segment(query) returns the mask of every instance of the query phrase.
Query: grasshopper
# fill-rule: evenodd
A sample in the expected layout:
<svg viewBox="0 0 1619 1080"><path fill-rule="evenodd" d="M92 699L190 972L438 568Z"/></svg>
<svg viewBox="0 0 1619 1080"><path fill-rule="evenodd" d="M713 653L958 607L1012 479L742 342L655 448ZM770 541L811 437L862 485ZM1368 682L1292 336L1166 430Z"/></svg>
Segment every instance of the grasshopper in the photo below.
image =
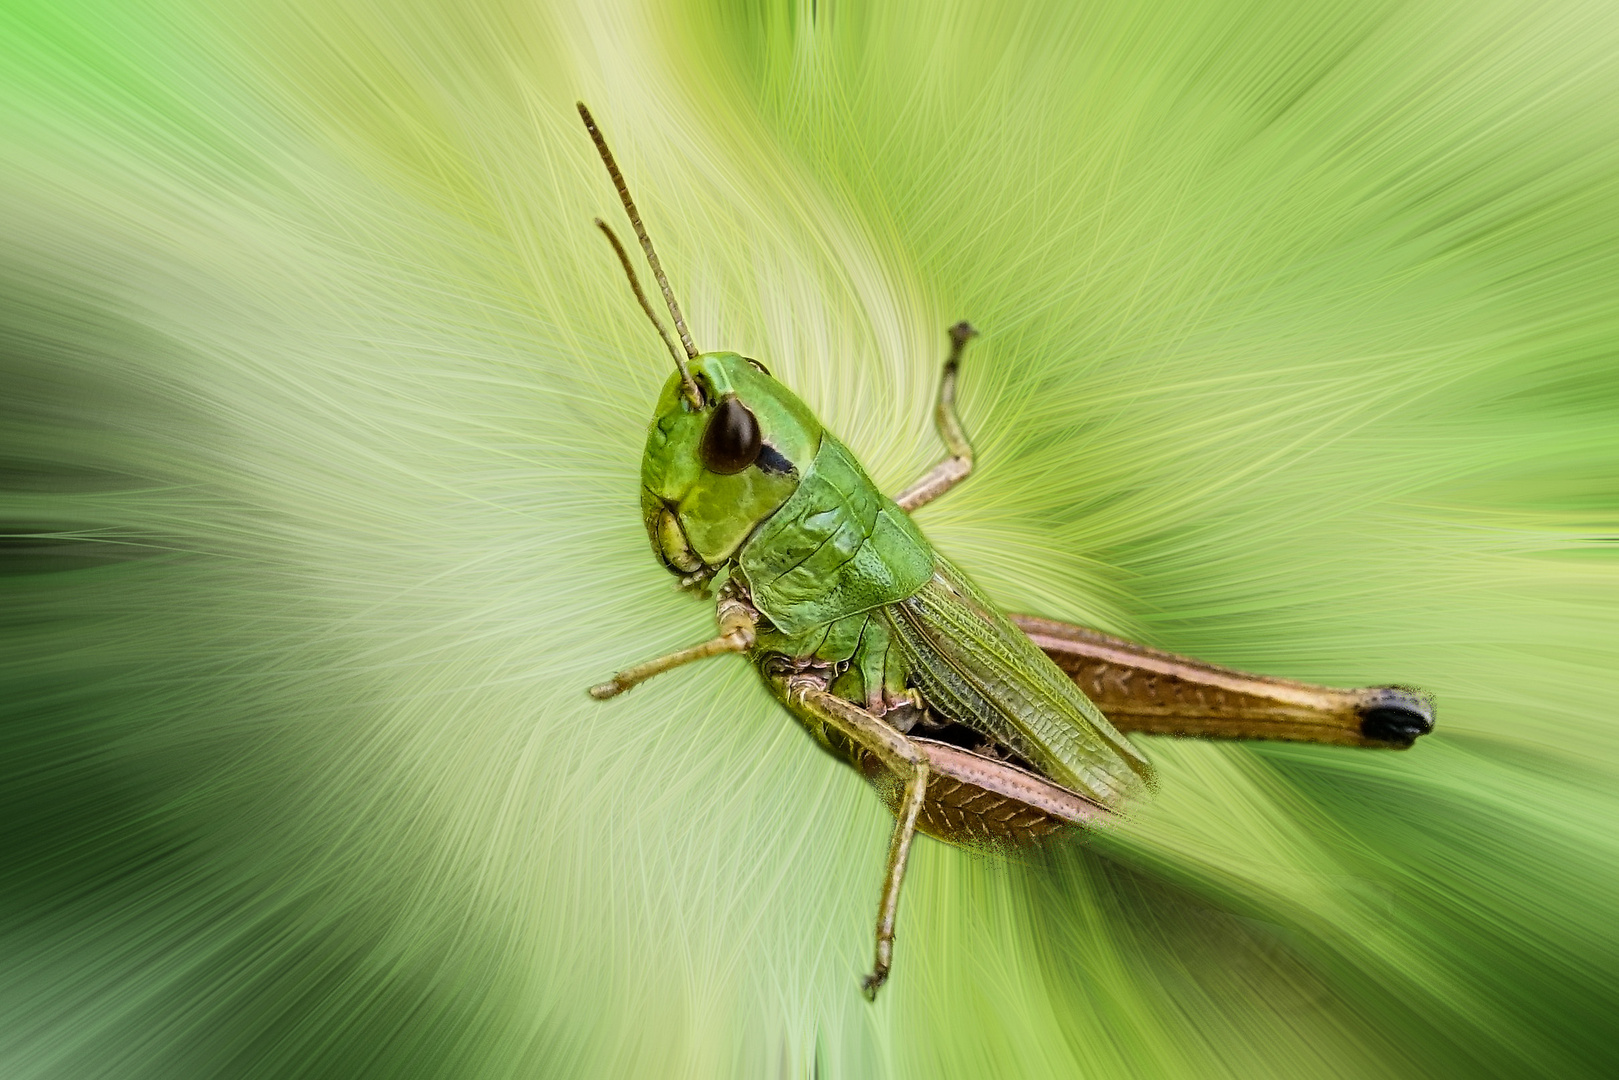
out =
<svg viewBox="0 0 1619 1080"><path fill-rule="evenodd" d="M1411 688L1336 689L1235 672L1060 622L1003 613L924 537L909 515L966 478L974 467L973 449L955 411L954 390L963 350L977 332L965 321L953 326L936 402L936 425L948 453L932 470L891 499L876 488L849 449L757 361L732 352L698 352L618 165L584 103L578 110L614 185L660 289L683 348L677 348L643 291L628 255L609 225L596 219L676 365L656 405L641 469L641 514L656 557L685 587L706 597L717 583L715 638L629 668L589 691L596 699L608 699L660 673L707 657L747 654L771 693L823 748L870 780L896 818L878 908L873 968L861 984L869 1000L890 974L898 899L913 838L918 830L951 843L985 847L1025 845L1113 816L1155 787L1152 766L1125 735L1134 732L1189 737L1286 740L1404 749L1433 728L1432 700Z"/></svg>

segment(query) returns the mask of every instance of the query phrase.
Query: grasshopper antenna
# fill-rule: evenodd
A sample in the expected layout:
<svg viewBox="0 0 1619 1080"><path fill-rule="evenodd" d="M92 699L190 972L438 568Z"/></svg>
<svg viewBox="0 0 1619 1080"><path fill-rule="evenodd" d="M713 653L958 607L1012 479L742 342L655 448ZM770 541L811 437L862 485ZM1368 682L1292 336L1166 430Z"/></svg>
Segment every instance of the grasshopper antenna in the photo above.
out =
<svg viewBox="0 0 1619 1080"><path fill-rule="evenodd" d="M661 290L688 359L695 359L699 354L694 344L652 243L630 194L627 185L605 140L586 105L581 101L576 103L580 115L612 180ZM676 356L676 362L689 398L695 402L700 402L700 395L684 360ZM609 237L622 256L622 249L609 231ZM627 270L630 264L625 258L624 264Z"/></svg>
<svg viewBox="0 0 1619 1080"><path fill-rule="evenodd" d="M611 244L619 260L637 300L669 350L687 385L688 391L692 389L691 382L685 368L685 359L675 345L666 328L656 314L643 290L626 251L618 238L605 221L598 217L594 222Z"/></svg>

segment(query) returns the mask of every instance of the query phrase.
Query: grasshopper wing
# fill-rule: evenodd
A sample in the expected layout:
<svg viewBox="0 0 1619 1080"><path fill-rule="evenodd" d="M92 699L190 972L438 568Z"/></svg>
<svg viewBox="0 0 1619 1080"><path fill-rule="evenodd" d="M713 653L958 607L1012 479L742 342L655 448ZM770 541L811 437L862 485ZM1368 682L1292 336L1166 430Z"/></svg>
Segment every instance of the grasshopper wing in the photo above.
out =
<svg viewBox="0 0 1619 1080"><path fill-rule="evenodd" d="M895 644L905 658L912 679L937 713L1000 742L1054 781L1105 806L1116 807L1145 793L1154 781L1150 764L1052 660L973 586L962 573L940 555L931 578L914 595L880 609Z"/></svg>

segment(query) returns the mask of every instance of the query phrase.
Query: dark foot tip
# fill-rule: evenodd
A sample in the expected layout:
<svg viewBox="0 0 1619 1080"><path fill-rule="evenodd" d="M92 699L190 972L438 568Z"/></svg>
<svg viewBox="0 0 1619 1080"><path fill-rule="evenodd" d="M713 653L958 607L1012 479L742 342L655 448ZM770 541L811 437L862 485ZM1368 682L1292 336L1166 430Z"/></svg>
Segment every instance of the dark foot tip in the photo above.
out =
<svg viewBox="0 0 1619 1080"><path fill-rule="evenodd" d="M1418 691L1397 687L1382 687L1368 692L1368 700L1360 707L1361 733L1365 739L1400 748L1410 747L1415 739L1431 732L1434 726L1432 701L1428 696Z"/></svg>
<svg viewBox="0 0 1619 1080"><path fill-rule="evenodd" d="M884 983L887 977L886 973L873 973L863 977L861 981L861 990L862 994L868 1002L874 1002L877 991Z"/></svg>
<svg viewBox="0 0 1619 1080"><path fill-rule="evenodd" d="M978 336L978 331L968 322L963 320L950 328L949 332L952 339L959 343L964 343L974 337Z"/></svg>

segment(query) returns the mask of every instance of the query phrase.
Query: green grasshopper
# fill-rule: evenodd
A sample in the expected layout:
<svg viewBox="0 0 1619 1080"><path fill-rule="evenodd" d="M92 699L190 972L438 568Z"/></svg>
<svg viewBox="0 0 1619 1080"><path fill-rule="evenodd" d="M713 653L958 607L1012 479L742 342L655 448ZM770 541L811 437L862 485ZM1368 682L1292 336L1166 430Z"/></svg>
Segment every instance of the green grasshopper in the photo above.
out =
<svg viewBox="0 0 1619 1080"><path fill-rule="evenodd" d="M655 555L683 586L705 596L717 580L717 637L627 669L589 692L604 700L671 668L726 653L746 653L772 694L821 746L870 780L896 816L879 906L873 969L861 982L870 999L890 974L898 898L912 841L918 829L948 842L989 847L1036 843L1060 831L1101 821L1153 789L1154 770L1124 732L1200 737L1271 739L1403 748L1432 729L1432 702L1419 691L1397 687L1339 690L1230 671L1052 620L1005 615L926 540L909 515L970 475L975 457L954 409L954 389L962 352L976 332L965 321L952 327L936 405L936 424L949 454L892 500L876 488L848 448L758 362L732 352L698 352L615 159L586 106L578 110L619 194L684 348L679 350L644 294L626 251L606 222L595 220L617 253L635 296L667 346L676 366L657 403L642 463L641 512Z"/></svg>

